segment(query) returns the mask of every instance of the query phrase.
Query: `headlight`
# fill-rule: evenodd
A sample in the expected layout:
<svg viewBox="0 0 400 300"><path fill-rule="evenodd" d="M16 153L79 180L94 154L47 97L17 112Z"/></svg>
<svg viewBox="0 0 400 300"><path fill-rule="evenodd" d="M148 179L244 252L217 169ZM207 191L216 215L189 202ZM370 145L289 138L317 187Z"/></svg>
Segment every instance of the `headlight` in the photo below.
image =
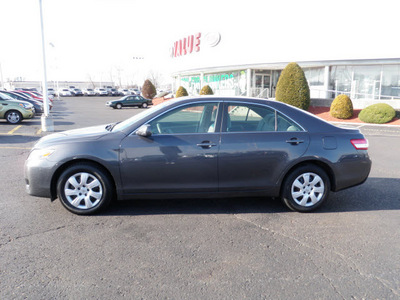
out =
<svg viewBox="0 0 400 300"><path fill-rule="evenodd" d="M20 106L26 109L30 109L34 106L32 104L28 103L24 104L26 103L19 103L19 107Z"/></svg>
<svg viewBox="0 0 400 300"><path fill-rule="evenodd" d="M43 149L35 149L30 152L28 159L36 160L41 159L45 159L52 155L52 153L56 150L52 149L45 148Z"/></svg>

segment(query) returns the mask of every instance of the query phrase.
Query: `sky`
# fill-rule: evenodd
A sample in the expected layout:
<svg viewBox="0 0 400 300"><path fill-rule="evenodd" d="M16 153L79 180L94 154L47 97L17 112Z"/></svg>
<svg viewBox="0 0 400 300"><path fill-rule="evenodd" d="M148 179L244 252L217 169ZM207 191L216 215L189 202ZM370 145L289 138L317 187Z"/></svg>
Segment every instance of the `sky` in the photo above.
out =
<svg viewBox="0 0 400 300"><path fill-rule="evenodd" d="M371 2L354 0L321 1L307 0L300 1L290 0L245 0L203 0L199 1L179 0L42 0L48 80L67 80L120 81L125 84L141 80L150 71L167 76L176 70L206 66L228 65L246 62L311 60L316 59L334 59L344 57L354 59L368 57L400 57L398 33L398 13L395 1L385 0ZM3 80L19 78L26 80L42 80L43 69L39 0L0 0L1 18L0 69ZM221 32L221 44L210 53L187 58L171 59L169 55L173 42L196 32Z"/></svg>

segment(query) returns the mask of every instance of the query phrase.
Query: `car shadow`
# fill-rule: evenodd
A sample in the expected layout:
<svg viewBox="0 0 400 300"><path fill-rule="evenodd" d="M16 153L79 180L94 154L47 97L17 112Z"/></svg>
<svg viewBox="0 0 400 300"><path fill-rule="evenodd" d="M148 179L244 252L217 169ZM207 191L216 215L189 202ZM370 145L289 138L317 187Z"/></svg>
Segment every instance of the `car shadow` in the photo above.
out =
<svg viewBox="0 0 400 300"><path fill-rule="evenodd" d="M149 215L172 214L231 214L254 213L287 213L292 212L277 198L246 198L242 198L184 199L162 200L142 200L116 201L101 215ZM400 179L394 178L370 178L362 185L331 194L329 198L321 207L311 213L327 213L350 212L372 211L395 210L400 210Z"/></svg>

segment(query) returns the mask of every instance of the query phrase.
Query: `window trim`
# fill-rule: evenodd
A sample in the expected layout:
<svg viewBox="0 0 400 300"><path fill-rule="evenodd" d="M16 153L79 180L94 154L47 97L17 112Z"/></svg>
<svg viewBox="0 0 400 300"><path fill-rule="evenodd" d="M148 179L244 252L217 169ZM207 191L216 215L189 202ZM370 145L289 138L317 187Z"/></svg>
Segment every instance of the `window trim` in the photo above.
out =
<svg viewBox="0 0 400 300"><path fill-rule="evenodd" d="M301 130L299 131L292 131L295 132L307 132L307 130L297 122L290 117L286 114L268 105L257 103L248 102L242 101L231 101L227 100L222 103L224 103L222 111L222 120L220 130L221 133L235 134L236 133L270 133L289 132L287 131L277 131L277 117L278 113L286 118L298 126ZM240 105L240 104L260 106L261 107L267 108L273 111L274 111L275 117L275 130L273 131L232 131L234 132L227 131L227 123L228 108L230 105L235 104Z"/></svg>
<svg viewBox="0 0 400 300"><path fill-rule="evenodd" d="M142 126L148 124L154 120L172 111L180 108L186 106L200 105L203 104L212 103L217 104L217 111L215 123L216 124L214 132L196 133L171 133L173 134L168 133L154 134L154 136L166 136L189 135L195 135L214 134L221 133L221 117L222 111L221 107L223 106L224 102L224 101L219 100L215 99L213 102L213 100L199 101L195 103L184 103L180 105L171 108L152 118L148 120L144 123L139 126L130 133L129 136L136 135L137 130Z"/></svg>

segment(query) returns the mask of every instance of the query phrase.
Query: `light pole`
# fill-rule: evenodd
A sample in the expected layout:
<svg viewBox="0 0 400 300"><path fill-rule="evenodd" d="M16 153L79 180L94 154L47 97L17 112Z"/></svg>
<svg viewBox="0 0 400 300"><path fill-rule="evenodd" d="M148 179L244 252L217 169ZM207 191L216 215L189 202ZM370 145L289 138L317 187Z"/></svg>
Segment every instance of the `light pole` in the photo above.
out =
<svg viewBox="0 0 400 300"><path fill-rule="evenodd" d="M56 78L56 87L57 93L56 91L57 96L57 100L60 100L59 90L58 69L57 57L56 52L55 46L51 41L49 44L54 50L54 60L55 70L55 74L54 74Z"/></svg>
<svg viewBox="0 0 400 300"><path fill-rule="evenodd" d="M41 118L42 131L54 131L54 125L53 120L49 115L49 100L48 96L47 79L46 63L45 46L45 42L43 24L42 2L42 0L39 0L40 16L41 27L42 45L43 68L43 94L44 108L44 112Z"/></svg>

